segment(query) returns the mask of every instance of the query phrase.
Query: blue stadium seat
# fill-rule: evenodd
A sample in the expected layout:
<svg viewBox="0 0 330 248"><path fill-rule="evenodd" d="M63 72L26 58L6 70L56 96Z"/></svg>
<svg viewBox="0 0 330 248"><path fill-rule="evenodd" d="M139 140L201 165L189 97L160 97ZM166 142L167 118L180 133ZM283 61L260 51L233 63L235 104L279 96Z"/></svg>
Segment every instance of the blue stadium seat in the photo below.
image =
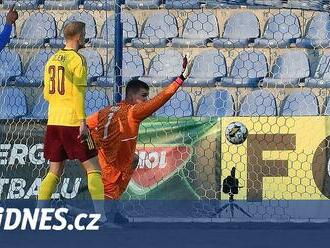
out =
<svg viewBox="0 0 330 248"><path fill-rule="evenodd" d="M91 45L94 47L103 47L105 48L114 47L115 41L115 15L111 15L104 23L102 27L101 33L99 37L90 39ZM128 12L123 12L122 14L123 30L123 43L125 44L131 41L133 37L134 38L137 37L137 24L136 20L134 16Z"/></svg>
<svg viewBox="0 0 330 248"><path fill-rule="evenodd" d="M230 7L232 8L236 6L239 7L239 5L241 5L245 4L246 0L205 0L206 6L208 8L219 8Z"/></svg>
<svg viewBox="0 0 330 248"><path fill-rule="evenodd" d="M280 112L282 116L312 116L319 115L318 99L316 97L313 92L309 91L302 91L304 92L300 92L292 93L285 98L282 104L281 112Z"/></svg>
<svg viewBox="0 0 330 248"><path fill-rule="evenodd" d="M25 117L27 119L31 119L44 120L48 119L48 107L49 105L47 101L45 101L43 94L42 94L37 97L36 101L33 106L32 112Z"/></svg>
<svg viewBox="0 0 330 248"><path fill-rule="evenodd" d="M6 17L7 13L3 12L4 13L0 13L0 31L1 33L4 28L5 23L6 25ZM12 25L12 30L10 38L11 36L11 38L16 37L16 25Z"/></svg>
<svg viewBox="0 0 330 248"><path fill-rule="evenodd" d="M325 52L320 59L314 75L311 77L306 78L304 82L304 86L308 87L317 88L330 88L330 54L329 52Z"/></svg>
<svg viewBox="0 0 330 248"><path fill-rule="evenodd" d="M37 9L39 4L43 3L43 0L3 0L3 6L4 8L8 8L15 4L15 9Z"/></svg>
<svg viewBox="0 0 330 248"><path fill-rule="evenodd" d="M284 2L283 0L246 0L247 4L252 6L259 7L267 6L268 7L274 7L279 8L283 6Z"/></svg>
<svg viewBox="0 0 330 248"><path fill-rule="evenodd" d="M325 101L326 106L325 104L325 106L323 115L329 116L330 114L330 96L328 96Z"/></svg>
<svg viewBox="0 0 330 248"><path fill-rule="evenodd" d="M86 41L88 41L92 38L96 38L96 24L95 20L93 16L87 12L76 12L67 19L64 23L61 30L60 35L59 37L50 40L49 42L51 47L55 47L59 48L64 47L64 40L63 36L64 28L67 24L73 21L80 21L85 23L86 25L86 36L85 34Z"/></svg>
<svg viewBox="0 0 330 248"><path fill-rule="evenodd" d="M126 0L126 5L130 8L147 9L158 9L160 5L163 2L160 0Z"/></svg>
<svg viewBox="0 0 330 248"><path fill-rule="evenodd" d="M45 0L44 4L44 8L47 9L78 9L80 4L81 0Z"/></svg>
<svg viewBox="0 0 330 248"><path fill-rule="evenodd" d="M165 8L170 9L197 9L201 8L201 2L198 0L166 0L165 4Z"/></svg>
<svg viewBox="0 0 330 248"><path fill-rule="evenodd" d="M271 92L267 90L261 89L262 90L257 90L253 91L244 98L240 108L239 116L276 116L277 114L277 107L275 98Z"/></svg>
<svg viewBox="0 0 330 248"><path fill-rule="evenodd" d="M161 13L157 13L151 16L147 19L143 25L142 33L140 38L136 38L132 39L132 46L138 48L151 48L166 47L167 43L173 38L178 36L178 27L176 18L172 15L168 13L165 12Z"/></svg>
<svg viewBox="0 0 330 248"><path fill-rule="evenodd" d="M193 65L190 76L188 78L185 82L184 86L189 86L206 87L215 86L215 82L218 81L227 74L227 70L225 58L223 54L219 50L215 49L211 49L201 53L195 57Z"/></svg>
<svg viewBox="0 0 330 248"><path fill-rule="evenodd" d="M115 0L85 0L84 3L84 9L89 10L110 10L114 9L114 4Z"/></svg>
<svg viewBox="0 0 330 248"><path fill-rule="evenodd" d="M149 84L156 86L162 86L167 85L172 82L175 78L181 74L182 63L183 57L178 51L174 50L163 50L153 57L150 63L148 73L147 75L139 78L141 80Z"/></svg>
<svg viewBox="0 0 330 248"><path fill-rule="evenodd" d="M22 117L26 115L27 113L27 107L26 98L22 91L19 89L15 87L7 87L5 88L1 88L0 91L0 118L1 120L8 119L14 119Z"/></svg>
<svg viewBox="0 0 330 248"><path fill-rule="evenodd" d="M216 116L220 117L227 116L234 116L235 114L234 106L234 102L233 98L230 93L226 90L214 90L216 91L212 91L206 95L202 96L198 104L196 116L208 116L206 117Z"/></svg>
<svg viewBox="0 0 330 248"><path fill-rule="evenodd" d="M0 84L2 85L6 85L15 79L16 76L20 76L22 73L22 64L20 55L14 50L9 50L7 47L0 52Z"/></svg>
<svg viewBox="0 0 330 248"><path fill-rule="evenodd" d="M265 56L262 52L258 51L243 51L233 60L230 76L222 78L220 83L222 86L233 87L257 87L259 81L267 76L268 70L268 66L267 61Z"/></svg>
<svg viewBox="0 0 330 248"><path fill-rule="evenodd" d="M22 76L18 76L15 78L16 84L16 85L25 86L34 86L38 87L43 85L44 75L44 68L48 60L54 53L54 51L47 49L48 50L42 49L44 50L41 50L33 56L30 60L27 68L25 72Z"/></svg>
<svg viewBox="0 0 330 248"><path fill-rule="evenodd" d="M123 52L122 71L122 80L124 84L128 82L129 80L143 76L144 72L144 67L143 60L140 54L137 49L127 49ZM100 86L104 87L108 87L113 85L115 81L115 71L114 73L115 63L114 58L112 58L111 61L105 69L106 73L106 75L98 78L97 81L97 85Z"/></svg>
<svg viewBox="0 0 330 248"><path fill-rule="evenodd" d="M299 86L300 81L310 76L310 70L308 58L305 52L298 50L289 50L289 51L279 56L275 61L273 65L272 70L269 77L264 78L263 82L263 86L276 87L295 87Z"/></svg>
<svg viewBox="0 0 330 248"><path fill-rule="evenodd" d="M328 12L320 12L315 16L313 17L307 27L306 33L304 38L296 40L296 46L298 47L309 48L328 48L330 44L330 20L329 16L330 16Z"/></svg>
<svg viewBox="0 0 330 248"><path fill-rule="evenodd" d="M194 12L189 16L185 22L182 37L174 38L173 37L172 44L173 47L206 47L207 43L209 42L211 38L219 37L219 33L218 22L216 16L212 12L206 11L198 13Z"/></svg>
<svg viewBox="0 0 330 248"><path fill-rule="evenodd" d="M101 109L109 105L109 100L107 95L106 94L105 90L99 89L89 89L86 91L85 102L85 107L86 115L89 115L100 110Z"/></svg>
<svg viewBox="0 0 330 248"><path fill-rule="evenodd" d="M295 42L297 38L301 37L300 23L298 17L294 14L289 11L282 11L274 16L272 16L268 19L264 33L263 38L257 38L254 42L254 46L259 47L282 48L288 47L290 44Z"/></svg>
<svg viewBox="0 0 330 248"><path fill-rule="evenodd" d="M87 64L88 68L88 74L87 76L88 80L88 84L94 84L98 77L103 76L103 63L102 59L100 55L96 50L89 48L85 48L80 50L79 49L79 53L85 57L86 59Z"/></svg>
<svg viewBox="0 0 330 248"><path fill-rule="evenodd" d="M37 12L39 13L32 14L24 23L19 36L10 40L9 46L17 48L37 48L41 47L51 39L56 37L57 30L55 21L54 17L50 14L45 12Z"/></svg>
<svg viewBox="0 0 330 248"><path fill-rule="evenodd" d="M222 38L217 38L213 40L213 46L217 48L229 47L232 48L240 48L245 47L256 38L260 36L259 22L257 18L253 13L249 12L241 12L233 15L229 18L225 25L224 33Z"/></svg>
<svg viewBox="0 0 330 248"><path fill-rule="evenodd" d="M288 7L290 8L294 8L310 10L321 10L323 7L323 2L326 2L322 0L288 0Z"/></svg>
<svg viewBox="0 0 330 248"><path fill-rule="evenodd" d="M155 116L160 117L186 117L193 116L193 105L191 97L188 93L182 90L178 90L172 97L168 102L155 112Z"/></svg>

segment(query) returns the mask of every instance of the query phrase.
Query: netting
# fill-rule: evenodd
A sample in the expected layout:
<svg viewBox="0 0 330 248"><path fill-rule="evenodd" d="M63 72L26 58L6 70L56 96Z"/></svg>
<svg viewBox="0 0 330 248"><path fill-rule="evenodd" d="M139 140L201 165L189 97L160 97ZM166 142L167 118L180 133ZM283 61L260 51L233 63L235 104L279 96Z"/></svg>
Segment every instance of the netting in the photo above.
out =
<svg viewBox="0 0 330 248"><path fill-rule="evenodd" d="M229 195L223 192L223 181L235 166L240 188L234 197L254 219L263 220L276 219L329 218L315 209L308 213L292 210L292 200L324 200L329 198L328 135L330 63L330 22L328 1L165 1L126 1L121 4L123 29L123 67L121 71L124 86L130 79L138 78L150 85L150 97L154 96L180 74L182 59L185 54L191 54L194 62L191 74L177 94L141 126L138 148L139 164L122 199L139 201L124 201L121 209L130 217L162 216L205 217L220 218L247 217L238 210L233 216L230 211L218 210L228 202ZM86 47L80 51L86 58L88 66L88 89L86 97L86 113L90 114L113 102L113 88L116 83L114 54L115 40L115 24L114 1L2 1L1 21L4 26L6 9L14 2L19 10L19 17L10 42L0 54L0 78L1 82L0 113L1 124L0 145L0 187L1 199L29 199L35 197L41 180L49 166L43 157L43 139L48 107L42 96L44 64L55 51L63 46L63 27L68 21L79 20L86 23ZM54 197L69 199L88 199L85 174L76 162L70 162ZM175 204L168 208L151 209L143 200L193 200L191 214L175 212ZM225 138L225 129L232 122L241 122L247 127L249 134L246 142L240 145L233 145Z"/></svg>

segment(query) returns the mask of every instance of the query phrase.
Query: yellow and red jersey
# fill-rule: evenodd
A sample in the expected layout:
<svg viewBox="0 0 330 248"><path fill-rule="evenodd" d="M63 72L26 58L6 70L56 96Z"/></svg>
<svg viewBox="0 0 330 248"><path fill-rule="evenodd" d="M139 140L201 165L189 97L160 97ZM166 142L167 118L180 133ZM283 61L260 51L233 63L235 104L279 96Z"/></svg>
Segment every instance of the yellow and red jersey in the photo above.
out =
<svg viewBox="0 0 330 248"><path fill-rule="evenodd" d="M80 126L80 120L85 119L85 94L87 83L87 66L85 58L74 50L61 49L49 59L45 67L44 78L44 98L49 102L48 117L48 125L71 126Z"/></svg>

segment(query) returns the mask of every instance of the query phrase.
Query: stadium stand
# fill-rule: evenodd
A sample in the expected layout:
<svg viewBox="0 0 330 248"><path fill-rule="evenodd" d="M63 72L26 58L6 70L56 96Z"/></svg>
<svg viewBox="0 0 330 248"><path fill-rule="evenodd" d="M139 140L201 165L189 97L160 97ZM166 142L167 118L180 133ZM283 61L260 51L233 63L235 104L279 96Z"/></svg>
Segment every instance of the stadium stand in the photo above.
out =
<svg viewBox="0 0 330 248"><path fill-rule="evenodd" d="M31 15L24 23L19 36L10 40L9 47L28 48L38 48L42 47L52 39L56 37L57 28L56 27L56 23L54 18L51 14L47 13L43 13L39 12Z"/></svg>
<svg viewBox="0 0 330 248"><path fill-rule="evenodd" d="M168 84L172 82L181 72L182 61L183 57L178 51L170 49L172 50L166 50L159 53L155 55L152 59L148 70L148 74L139 78L141 80L154 86L163 86Z"/></svg>
<svg viewBox="0 0 330 248"><path fill-rule="evenodd" d="M316 14L316 16L312 18L309 24L306 29L307 29L306 32L305 37L301 39L297 39L296 43L297 47L312 48L325 48L329 47L330 41L330 24L329 13L325 12L321 12Z"/></svg>
<svg viewBox="0 0 330 248"><path fill-rule="evenodd" d="M33 9L37 9L39 5L39 4L43 3L43 0L3 0L3 6L4 8L8 8L14 5L15 3L15 9L22 9L26 10Z"/></svg>
<svg viewBox="0 0 330 248"><path fill-rule="evenodd" d="M87 10L112 10L114 7L114 0L85 0L84 3L84 9Z"/></svg>
<svg viewBox="0 0 330 248"><path fill-rule="evenodd" d="M126 0L126 5L130 8L147 9L158 9L162 1L160 0Z"/></svg>
<svg viewBox="0 0 330 248"><path fill-rule="evenodd" d="M42 94L38 96L36 101L31 112L23 118L28 119L44 120L48 119L48 102L44 100L43 94Z"/></svg>
<svg viewBox="0 0 330 248"><path fill-rule="evenodd" d="M0 81L1 85L6 85L9 83L13 82L15 79L15 77L20 76L22 73L22 61L20 56L18 52L14 50L11 50L7 48L4 48L0 53Z"/></svg>
<svg viewBox="0 0 330 248"><path fill-rule="evenodd" d="M218 81L227 74L226 62L223 54L219 50L215 49L210 50L202 52L194 58L194 61L190 76L188 78L185 82L184 86L206 87L210 87L215 86L215 82Z"/></svg>
<svg viewBox="0 0 330 248"><path fill-rule="evenodd" d="M207 8L221 8L231 6L231 7L235 7L235 6L239 7L239 5L244 4L245 4L246 0L206 0L205 3Z"/></svg>
<svg viewBox="0 0 330 248"><path fill-rule="evenodd" d="M48 60L54 53L54 51L47 49L48 50L42 49L44 50L41 50L31 58L28 64L27 68L25 72L22 76L19 76L15 77L16 85L19 86L24 86L39 87L43 85L44 73L44 68Z"/></svg>
<svg viewBox="0 0 330 248"><path fill-rule="evenodd" d="M96 23L94 18L90 13L86 12L77 12L73 14L72 14L63 24L62 28L60 32L60 36L55 37L57 38L50 39L49 43L50 43L51 48L52 47L60 48L64 46L64 42L63 33L65 25L73 21L80 21L85 23L86 25L86 33L85 37L87 42L92 38L96 38Z"/></svg>
<svg viewBox="0 0 330 248"><path fill-rule="evenodd" d="M319 115L319 111L318 100L314 93L310 91L303 91L301 92L297 92L289 94L284 100L282 104L280 115L285 116L314 116Z"/></svg>
<svg viewBox="0 0 330 248"><path fill-rule="evenodd" d="M19 89L15 87L8 87L4 88L1 88L0 91L0 120L13 119L17 119L17 118L25 116L27 113L27 104L25 96L23 92Z"/></svg>
<svg viewBox="0 0 330 248"><path fill-rule="evenodd" d="M317 10L321 9L323 5L323 1L321 0L288 0L288 7L291 8L303 9L312 10L312 9Z"/></svg>
<svg viewBox="0 0 330 248"><path fill-rule="evenodd" d="M96 90L89 89L86 91L85 102L87 103L85 106L86 115L89 115L109 105L109 100L104 90Z"/></svg>
<svg viewBox="0 0 330 248"><path fill-rule="evenodd" d="M216 90L212 91L206 95L202 96L202 97L199 102L197 108L196 116L208 116L206 117L216 116L220 117L227 116L234 116L235 114L234 106L234 102L233 98L230 93L226 90Z"/></svg>
<svg viewBox="0 0 330 248"><path fill-rule="evenodd" d="M45 0L44 4L44 8L47 9L78 9L81 1L79 0Z"/></svg>
<svg viewBox="0 0 330 248"><path fill-rule="evenodd" d="M144 75L144 65L143 60L138 50L136 49L127 49L123 52L122 71L122 76L123 84L127 83L128 81L132 79L136 79ZM97 80L97 86L108 87L113 86L113 85L115 81L115 74L114 70L115 64L114 58L112 58L110 62L107 66L105 62L105 66L104 71L107 71L106 72L105 76L98 77Z"/></svg>
<svg viewBox="0 0 330 248"><path fill-rule="evenodd" d="M197 9L201 8L201 2L198 0L188 0L190 1L184 0L166 0L165 4L165 8L170 9Z"/></svg>
<svg viewBox="0 0 330 248"><path fill-rule="evenodd" d="M267 61L265 56L262 52L258 51L242 51L234 60L229 77L223 77L219 83L220 85L228 87L257 87L259 81L263 79L267 75L268 71L268 66Z"/></svg>
<svg viewBox="0 0 330 248"><path fill-rule="evenodd" d="M80 52L86 59L87 64L88 68L88 73L87 77L88 81L88 85L94 84L98 77L103 76L103 63L102 59L100 55L96 50L89 48L83 48L85 49L81 49Z"/></svg>
<svg viewBox="0 0 330 248"><path fill-rule="evenodd" d="M262 8L264 6L275 7L279 8L283 6L283 3L286 1L278 0L248 0L246 1L248 5L254 6Z"/></svg>
<svg viewBox="0 0 330 248"><path fill-rule="evenodd" d="M179 90L172 97L169 101L158 110L156 111L155 116L160 117L186 117L193 116L193 105L191 96L185 91L183 90Z"/></svg>
<svg viewBox="0 0 330 248"><path fill-rule="evenodd" d="M272 70L269 77L264 78L262 85L270 87L298 87L300 82L301 81L310 76L310 70L309 61L306 53L300 50L290 50L276 58L275 62L273 63Z"/></svg>
<svg viewBox="0 0 330 248"><path fill-rule="evenodd" d="M330 86L330 69L329 65L330 61L330 56L329 52L325 52L322 56L319 61L317 68L313 77L309 77L305 79L304 86L308 87L321 88L329 88Z"/></svg>
<svg viewBox="0 0 330 248"><path fill-rule="evenodd" d="M99 37L90 39L91 45L94 47L100 47L105 48L114 47L115 37L114 32L115 34L115 15L111 15L104 23L102 26L102 29L100 34ZM134 38L137 37L138 32L137 31L137 25L136 20L132 14L125 12L122 13L123 31L123 43L125 44L129 42Z"/></svg>
<svg viewBox="0 0 330 248"><path fill-rule="evenodd" d="M330 115L330 97L328 96L325 101L325 106L323 115L328 116Z"/></svg>
<svg viewBox="0 0 330 248"><path fill-rule="evenodd" d="M205 47L211 38L219 37L219 33L218 22L216 17L213 13L209 11L204 12L196 13L194 12L186 19L183 31L182 37L174 38L173 37L172 44L173 47Z"/></svg>
<svg viewBox="0 0 330 248"><path fill-rule="evenodd" d="M140 48L153 48L166 47L167 43L171 41L173 38L178 36L178 26L177 21L175 17L169 13L164 12L162 13L157 13L149 17L145 22L142 27L141 37L137 38L133 38L131 42L133 47Z"/></svg>
<svg viewBox="0 0 330 248"><path fill-rule="evenodd" d="M253 13L249 12L241 12L232 15L226 23L224 32L222 38L213 39L213 46L217 48L224 48L229 47L236 48L247 47L249 43L253 43L254 39L260 36L259 22L257 18Z"/></svg>
<svg viewBox="0 0 330 248"><path fill-rule="evenodd" d="M253 91L244 98L240 108L239 115L240 116L276 116L277 114L277 107L275 98L273 94L269 91L264 89L259 89L261 90L257 90Z"/></svg>
<svg viewBox="0 0 330 248"><path fill-rule="evenodd" d="M267 22L265 30L262 38L257 38L254 42L254 46L259 47L263 47L282 48L289 47L291 43L295 43L296 39L301 37L301 32L299 19L295 14L290 12L291 11L284 10L270 17Z"/></svg>

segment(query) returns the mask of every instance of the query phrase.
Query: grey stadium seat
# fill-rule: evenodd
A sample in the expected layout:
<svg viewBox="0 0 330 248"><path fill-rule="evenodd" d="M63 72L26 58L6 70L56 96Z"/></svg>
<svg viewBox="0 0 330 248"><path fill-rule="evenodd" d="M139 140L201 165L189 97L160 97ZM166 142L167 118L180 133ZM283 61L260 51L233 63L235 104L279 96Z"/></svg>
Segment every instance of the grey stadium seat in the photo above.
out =
<svg viewBox="0 0 330 248"><path fill-rule="evenodd" d="M244 98L240 108L239 116L276 116L277 114L277 107L275 98L271 92L267 90L261 89L253 91Z"/></svg>
<svg viewBox="0 0 330 248"><path fill-rule="evenodd" d="M294 14L289 11L282 11L276 14L268 19L264 33L262 38L257 38L254 42L254 46L259 47L284 48L287 47L292 43L295 43L296 39L301 37L300 23L298 17Z"/></svg>
<svg viewBox="0 0 330 248"><path fill-rule="evenodd" d="M122 78L123 84L127 83L129 80L143 76L144 72L144 67L143 60L140 54L137 49L127 49L123 52L122 69ZM107 68L105 68L106 74L105 76L102 76L97 79L97 85L100 86L104 87L108 87L113 85L115 81L115 74L114 70L115 64L114 58L112 58L110 64L109 62Z"/></svg>
<svg viewBox="0 0 330 248"><path fill-rule="evenodd" d="M198 0L166 0L165 4L165 8L170 9L197 9L201 8L201 2Z"/></svg>
<svg viewBox="0 0 330 248"><path fill-rule="evenodd" d="M162 1L160 0L126 0L126 5L130 8L147 9L158 9Z"/></svg>
<svg viewBox="0 0 330 248"><path fill-rule="evenodd" d="M88 69L88 73L87 77L88 81L88 84L92 84L96 81L98 77L103 76L103 63L102 59L100 55L96 50L89 48L85 48L80 50L79 49L79 53L85 57L87 63Z"/></svg>
<svg viewBox="0 0 330 248"><path fill-rule="evenodd" d="M160 117L188 117L193 115L193 105L191 97L188 93L183 90L179 90L172 96L170 100L165 103L162 107L155 112L155 116Z"/></svg>
<svg viewBox="0 0 330 248"><path fill-rule="evenodd" d="M306 78L310 76L310 70L308 58L305 52L298 50L289 50L289 51L277 57L273 65L271 73L271 77L264 78L263 83L264 86L275 87L295 87L299 86L299 82Z"/></svg>
<svg viewBox="0 0 330 248"><path fill-rule="evenodd" d="M219 36L218 22L216 16L212 12L206 11L204 12L196 13L194 12L189 16L185 22L182 37L174 38L173 37L172 44L173 47L205 47L210 40L211 39Z"/></svg>
<svg viewBox="0 0 330 248"><path fill-rule="evenodd" d="M44 4L44 8L47 9L78 9L80 4L81 0L45 0Z"/></svg>
<svg viewBox="0 0 330 248"><path fill-rule="evenodd" d="M260 33L259 22L257 18L253 13L249 12L241 12L232 15L226 23L224 33L222 38L217 38L213 40L213 46L217 48L227 47L234 48L238 48L245 47L256 38L259 37Z"/></svg>
<svg viewBox="0 0 330 248"><path fill-rule="evenodd" d="M9 50L7 47L0 52L0 85L6 85L12 81L14 81L15 77L20 76L22 73L22 63L21 58L17 51L15 50Z"/></svg>
<svg viewBox="0 0 330 248"><path fill-rule="evenodd" d="M85 97L85 103L86 101L85 108L86 114L87 116L93 113L98 111L103 108L109 105L109 100L107 95L106 94L105 90L99 89L87 89Z"/></svg>
<svg viewBox="0 0 330 248"><path fill-rule="evenodd" d="M300 39L297 39L296 43L297 47L312 48L328 48L330 44L330 24L329 13L325 12L320 12L313 17L307 27L306 33L304 38Z"/></svg>
<svg viewBox="0 0 330 248"><path fill-rule="evenodd" d="M198 104L196 116L205 116L209 117L214 116L220 117L227 116L234 116L235 114L234 106L234 102L233 98L230 93L226 90L216 90L212 91L206 95L202 96Z"/></svg>
<svg viewBox="0 0 330 248"><path fill-rule="evenodd" d="M325 52L320 59L314 75L313 77L309 77L305 79L304 86L308 87L317 88L329 88L330 86L330 54L329 52Z"/></svg>
<svg viewBox="0 0 330 248"><path fill-rule="evenodd" d="M223 77L220 83L222 86L233 87L256 87L261 79L262 79L267 75L268 71L268 66L267 61L265 56L262 52L258 51L242 51L234 60L229 77Z"/></svg>
<svg viewBox="0 0 330 248"><path fill-rule="evenodd" d="M223 54L219 50L215 49L213 49L202 52L194 58L194 60L190 76L186 80L184 85L189 86L206 87L215 86L215 82L218 81L227 74L227 68L225 58Z"/></svg>
<svg viewBox="0 0 330 248"><path fill-rule="evenodd" d="M39 5L40 4L44 1L42 0L3 0L3 7L5 8L9 8L13 5L15 4L15 9L37 9Z"/></svg>
<svg viewBox="0 0 330 248"><path fill-rule="evenodd" d="M319 112L318 101L316 97L313 92L307 91L303 91L305 92L299 92L293 93L287 96L283 101L280 114L283 116L314 116L319 115Z"/></svg>
<svg viewBox="0 0 330 248"><path fill-rule="evenodd" d="M85 0L84 3L84 9L89 10L110 10L114 9L115 4L115 0Z"/></svg>
<svg viewBox="0 0 330 248"><path fill-rule="evenodd" d="M167 85L172 82L175 78L181 74L182 62L183 57L178 51L174 50L166 50L162 51L153 57L150 63L147 75L139 78L141 80L152 85L157 86L162 86Z"/></svg>
<svg viewBox="0 0 330 248"><path fill-rule="evenodd" d="M157 13L149 17L145 22L142 28L141 37L132 39L132 46L138 48L151 48L166 47L167 43L173 38L178 36L178 26L176 18L172 15L166 12L161 13Z"/></svg>
<svg viewBox="0 0 330 248"><path fill-rule="evenodd" d="M19 89L15 87L8 87L4 88L0 88L0 120L9 119L14 119L22 117L26 115L27 111L27 107L26 98L22 91Z"/></svg>
<svg viewBox="0 0 330 248"><path fill-rule="evenodd" d="M106 48L110 47L114 47L115 43L115 15L111 15L103 24L100 36L96 38L91 38L90 41L93 47L102 47ZM137 25L136 20L134 16L128 12L123 12L122 14L123 32L123 43L125 44L131 41L133 37L134 38L137 37Z"/></svg>

